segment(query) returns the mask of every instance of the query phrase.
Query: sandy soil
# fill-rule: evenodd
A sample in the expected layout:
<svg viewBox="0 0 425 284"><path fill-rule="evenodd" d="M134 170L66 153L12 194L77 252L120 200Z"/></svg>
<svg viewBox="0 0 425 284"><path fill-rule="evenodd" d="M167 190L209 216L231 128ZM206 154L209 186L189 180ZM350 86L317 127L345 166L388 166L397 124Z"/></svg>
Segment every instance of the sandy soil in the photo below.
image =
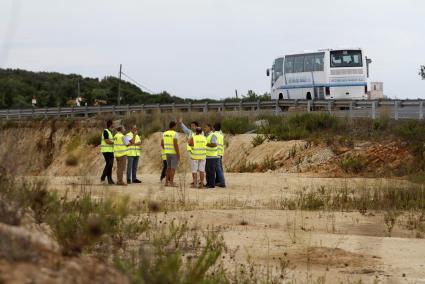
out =
<svg viewBox="0 0 425 284"><path fill-rule="evenodd" d="M235 269L235 263L245 261L249 255L255 263L276 267L279 258L288 260L289 265L287 279L296 279L298 283L314 281L323 276L327 283L354 283L360 280L364 283L372 283L377 280L381 283L425 283L425 239L416 239L414 233L396 224L391 237L386 237L386 230L382 213L374 212L364 215L354 212L298 211L277 210L274 205L278 199L292 195L295 191L303 188L315 189L320 186L357 188L366 186L371 187L399 184L404 185L406 181L396 180L355 178L351 179L317 178L296 174L268 173L264 174L227 174L228 189L202 190L188 188L189 177L181 174L178 178L182 188L164 188L160 183L157 175L150 174L142 175L143 184L121 187L101 185L97 177L59 177L49 178L50 188L62 192L66 190L77 194L81 188L89 188L96 195L110 194L117 195L128 195L136 202L140 200L161 201L183 201L186 205L184 209L166 213L158 213L158 219L165 221L175 218L188 222L202 229L214 227L221 232L229 249L229 254L224 257L228 269Z"/></svg>

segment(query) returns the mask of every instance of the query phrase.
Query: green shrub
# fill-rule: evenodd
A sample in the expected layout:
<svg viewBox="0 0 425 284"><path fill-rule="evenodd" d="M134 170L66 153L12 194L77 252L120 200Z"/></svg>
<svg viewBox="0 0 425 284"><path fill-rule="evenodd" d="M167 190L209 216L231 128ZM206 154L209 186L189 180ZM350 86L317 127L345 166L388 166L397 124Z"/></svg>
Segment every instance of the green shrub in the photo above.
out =
<svg viewBox="0 0 425 284"><path fill-rule="evenodd" d="M424 161L425 143L424 145L425 137L425 123L415 120L408 120L399 123L393 130L395 134L406 142L407 142L411 151L414 156L418 161L422 162ZM423 163L422 166L423 168Z"/></svg>
<svg viewBox="0 0 425 284"><path fill-rule="evenodd" d="M343 158L340 162L340 165L343 170L348 173L359 173L363 171L364 171L367 165L367 161L363 157L357 156L351 156Z"/></svg>
<svg viewBox="0 0 425 284"><path fill-rule="evenodd" d="M260 127L259 132L267 136L267 138L275 140L290 140L305 139L320 131L325 132L335 132L344 126L345 121L339 119L331 115L324 113L306 113L304 114L297 114L289 117L279 116L268 116L264 117L268 122L267 126Z"/></svg>
<svg viewBox="0 0 425 284"><path fill-rule="evenodd" d="M242 134L252 130L256 128L253 124L251 124L248 117L227 117L223 119L222 124L222 128L223 132L227 133L236 134Z"/></svg>
<svg viewBox="0 0 425 284"><path fill-rule="evenodd" d="M142 245L141 249L126 257L117 257L114 261L117 268L129 276L131 283L174 283L178 284L217 283L229 283L225 274L225 270L217 264L221 255L225 248L223 238L214 233L208 233L203 236L199 236L197 232L191 231L187 224L176 224L173 220L170 225L156 233L151 234L151 240L149 244Z"/></svg>
<svg viewBox="0 0 425 284"><path fill-rule="evenodd" d="M245 160L239 164L238 171L240 173L251 173L257 171L257 170L259 167L257 163L253 162L248 162Z"/></svg>
<svg viewBox="0 0 425 284"><path fill-rule="evenodd" d="M264 171L273 170L271 171L276 170L277 166L276 165L276 160L272 157L267 156L263 161L261 165L261 169Z"/></svg>
<svg viewBox="0 0 425 284"><path fill-rule="evenodd" d="M252 147L256 147L264 143L266 139L267 138L263 135L260 135L258 134L252 139L251 144L254 146Z"/></svg>
<svg viewBox="0 0 425 284"><path fill-rule="evenodd" d="M89 135L86 140L86 144L91 146L95 146L95 147L100 145L101 143L101 137L102 133L94 133L90 135Z"/></svg>

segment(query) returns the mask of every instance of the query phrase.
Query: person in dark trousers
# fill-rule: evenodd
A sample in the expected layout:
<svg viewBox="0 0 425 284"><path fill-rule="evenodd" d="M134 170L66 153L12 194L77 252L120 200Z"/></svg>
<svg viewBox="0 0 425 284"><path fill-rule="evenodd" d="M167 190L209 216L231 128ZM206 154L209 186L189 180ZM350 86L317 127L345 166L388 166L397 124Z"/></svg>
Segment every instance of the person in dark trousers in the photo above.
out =
<svg viewBox="0 0 425 284"><path fill-rule="evenodd" d="M101 182L104 182L107 177L108 183L109 184L114 184L114 181L112 179L112 171L114 159L114 153L113 148L114 140L112 132L112 127L113 123L112 120L108 120L107 123L107 127L103 132L101 138L101 153L103 154L105 161L105 165L101 178Z"/></svg>
<svg viewBox="0 0 425 284"><path fill-rule="evenodd" d="M211 189L215 188L216 183L215 182L216 177L215 176L216 170L218 163L218 155L217 142L217 138L213 131L213 128L211 124L206 124L204 130L205 135L207 139L206 150L206 161L205 170L207 183L206 186L207 189Z"/></svg>
<svg viewBox="0 0 425 284"><path fill-rule="evenodd" d="M217 139L217 147L218 157L216 171L216 178L215 183L216 181L216 186L220 187L225 188L226 186L223 167L224 145L224 135L221 130L221 124L219 123L215 123L214 126L214 134L216 135Z"/></svg>

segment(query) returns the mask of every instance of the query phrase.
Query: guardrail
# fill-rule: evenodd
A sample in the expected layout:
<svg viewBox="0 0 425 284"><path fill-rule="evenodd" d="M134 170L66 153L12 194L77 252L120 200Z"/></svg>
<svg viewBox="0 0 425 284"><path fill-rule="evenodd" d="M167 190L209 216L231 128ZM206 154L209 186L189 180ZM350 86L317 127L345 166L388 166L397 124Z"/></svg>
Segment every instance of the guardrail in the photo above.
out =
<svg viewBox="0 0 425 284"><path fill-rule="evenodd" d="M269 112L279 115L284 115L290 112L304 112L325 111L339 116L356 117L368 117L374 119L384 114L397 120L406 118L415 119L424 119L424 100L392 100L372 101L360 100L356 101L352 100L318 100L314 101L310 100L272 100L270 101L242 102L226 102L170 104L152 104L109 106L55 107L15 109L6 109L0 110L0 118L7 119L41 118L58 117L80 118L103 114L124 115L135 112L150 112L154 111L167 112L181 111L182 112L204 112L213 111L217 112L234 111Z"/></svg>

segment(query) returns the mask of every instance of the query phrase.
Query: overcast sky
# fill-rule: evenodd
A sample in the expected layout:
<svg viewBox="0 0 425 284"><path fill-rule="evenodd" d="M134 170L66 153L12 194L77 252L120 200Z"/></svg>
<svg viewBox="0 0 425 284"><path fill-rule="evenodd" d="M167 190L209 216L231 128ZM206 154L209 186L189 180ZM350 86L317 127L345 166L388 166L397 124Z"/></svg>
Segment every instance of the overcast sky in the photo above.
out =
<svg viewBox="0 0 425 284"><path fill-rule="evenodd" d="M269 78L265 76L265 71L276 57L289 52L346 46L356 46L363 47L367 56L373 59L370 79L384 82L385 93L391 97L406 98L425 98L425 81L421 81L418 74L420 65L425 63L425 0L361 0L353 1L331 0L312 1L300 0L293 1L275 0L124 0L0 0L0 68L19 68L37 71L54 71L101 78L107 75L118 75L119 63L123 63L123 71L150 89L157 92L164 90L181 97L202 98L222 98L234 95L234 90L244 93L250 89L261 94L270 90Z"/></svg>

